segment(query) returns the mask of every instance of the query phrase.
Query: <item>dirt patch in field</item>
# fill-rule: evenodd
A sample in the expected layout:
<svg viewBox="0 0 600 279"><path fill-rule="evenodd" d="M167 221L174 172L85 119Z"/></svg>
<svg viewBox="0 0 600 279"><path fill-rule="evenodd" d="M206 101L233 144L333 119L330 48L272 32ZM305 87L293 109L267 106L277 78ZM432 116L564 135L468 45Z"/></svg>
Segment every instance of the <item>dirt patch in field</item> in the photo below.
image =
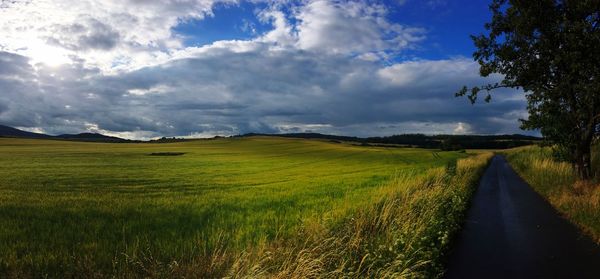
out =
<svg viewBox="0 0 600 279"><path fill-rule="evenodd" d="M156 152L154 153L147 154L150 156L181 156L187 153L181 152Z"/></svg>

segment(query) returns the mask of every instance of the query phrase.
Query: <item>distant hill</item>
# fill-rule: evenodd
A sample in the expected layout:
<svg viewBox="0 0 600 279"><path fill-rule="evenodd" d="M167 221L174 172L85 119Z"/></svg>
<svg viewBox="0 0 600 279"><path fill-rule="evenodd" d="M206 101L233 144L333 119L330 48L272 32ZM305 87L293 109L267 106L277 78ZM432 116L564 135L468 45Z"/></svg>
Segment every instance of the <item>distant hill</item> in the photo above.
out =
<svg viewBox="0 0 600 279"><path fill-rule="evenodd" d="M80 133L78 134L64 134L56 136L55 138L70 140L88 141L109 142L121 142L128 141L128 140L116 137L103 135L98 133Z"/></svg>
<svg viewBox="0 0 600 279"><path fill-rule="evenodd" d="M531 136L515 134L513 135L435 135L413 134L406 134L381 137L369 137L365 138L346 136L331 135L316 133L261 134L259 133L250 133L233 137L268 136L272 136L292 138L313 139L319 139L328 140L334 142L353 142L360 145L369 146L404 147L416 147L447 150L474 149L503 149L534 144L542 141L542 138ZM141 142L93 133L67 134L55 136L24 131L7 126L0 125L0 137L10 137L65 140L95 142ZM162 138L161 139L149 141L158 143L165 142L175 142L191 140L193 139Z"/></svg>
<svg viewBox="0 0 600 279"><path fill-rule="evenodd" d="M53 137L45 134L44 134L29 132L17 129L12 127L1 125L0 126L0 137L9 137L30 138L51 138Z"/></svg>
<svg viewBox="0 0 600 279"><path fill-rule="evenodd" d="M531 136L515 134L513 135L435 135L413 134L406 134L381 137L372 137L364 138L344 136L328 135L316 133L300 133L278 134L265 134L249 133L238 137L259 136L275 136L293 138L316 139L324 139L334 141L346 141L358 143L362 145L381 146L405 146L449 150L472 149L504 149L534 144L542 141L542 138Z"/></svg>
<svg viewBox="0 0 600 279"><path fill-rule="evenodd" d="M2 125L0 125L0 137L26 138L41 139L71 140L76 141L82 141L105 142L129 142L129 140L124 139L116 137L108 136L96 133L65 134L56 136L53 136L45 134L28 132L11 127Z"/></svg>

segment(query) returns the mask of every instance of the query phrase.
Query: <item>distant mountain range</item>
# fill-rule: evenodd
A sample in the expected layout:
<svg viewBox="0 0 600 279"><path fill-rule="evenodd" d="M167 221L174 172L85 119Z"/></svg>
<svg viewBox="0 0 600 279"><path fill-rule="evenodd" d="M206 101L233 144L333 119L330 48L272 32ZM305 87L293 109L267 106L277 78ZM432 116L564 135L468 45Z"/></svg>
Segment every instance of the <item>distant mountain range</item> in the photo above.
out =
<svg viewBox="0 0 600 279"><path fill-rule="evenodd" d="M381 137L372 137L364 138L345 136L330 135L315 133L264 134L254 133L239 135L233 137L272 136L307 139L316 139L327 140L333 142L353 142L360 145L369 146L402 147L416 147L449 150L472 149L502 149L534 144L542 141L542 138L531 136L515 134L513 135L435 135L413 134L406 134ZM0 137L8 137L42 139L70 140L75 141L104 142L141 142L93 133L67 134L55 136L24 131L12 127L0 125ZM187 139L169 138L162 138L162 139L150 141L151 142L169 142L184 141Z"/></svg>
<svg viewBox="0 0 600 279"><path fill-rule="evenodd" d="M124 139L116 137L108 136L96 133L63 134L56 136L46 135L48 134L35 133L21 130L8 126L0 125L0 137L26 138L39 139L46 139L69 140L80 141L103 142L129 142L129 140Z"/></svg>

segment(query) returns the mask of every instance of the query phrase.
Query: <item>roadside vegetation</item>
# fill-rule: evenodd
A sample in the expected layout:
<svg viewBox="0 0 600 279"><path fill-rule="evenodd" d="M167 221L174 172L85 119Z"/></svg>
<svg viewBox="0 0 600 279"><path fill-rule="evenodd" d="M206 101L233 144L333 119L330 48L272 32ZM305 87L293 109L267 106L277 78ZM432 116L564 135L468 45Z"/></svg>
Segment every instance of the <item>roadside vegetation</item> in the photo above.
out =
<svg viewBox="0 0 600 279"><path fill-rule="evenodd" d="M443 263L451 241L460 228L470 199L483 172L493 154L484 153L473 157L458 160L457 164L450 164L444 168L434 168L421 175L405 173L386 183L379 191L380 198L373 203L345 217L335 226L328 228L318 223L312 223L302 229L300 234L289 242L285 242L259 250L255 258L260 260L243 261L232 266L239 268L231 275L243 274L252 277L287 278L437 278L443 275L444 268Z"/></svg>
<svg viewBox="0 0 600 279"><path fill-rule="evenodd" d="M600 243L600 180L600 146L596 145L593 149L592 156L592 170L595 174L595 180L584 180L580 179L576 170L571 163L556 160L556 152L550 147L533 146L513 149L505 152L509 162L518 173L539 193L543 196L560 212L594 238L596 242Z"/></svg>
<svg viewBox="0 0 600 279"><path fill-rule="evenodd" d="M185 277L264 277L287 278L325 277L438 277L443 271L442 264L450 240L459 227L470 196L491 154L474 155L460 152L435 152L431 150L406 148L360 147L341 143L268 137L238 138L159 144L115 144L16 139L0 139L0 230L0 274L4 277L88 277L92 278Z"/></svg>

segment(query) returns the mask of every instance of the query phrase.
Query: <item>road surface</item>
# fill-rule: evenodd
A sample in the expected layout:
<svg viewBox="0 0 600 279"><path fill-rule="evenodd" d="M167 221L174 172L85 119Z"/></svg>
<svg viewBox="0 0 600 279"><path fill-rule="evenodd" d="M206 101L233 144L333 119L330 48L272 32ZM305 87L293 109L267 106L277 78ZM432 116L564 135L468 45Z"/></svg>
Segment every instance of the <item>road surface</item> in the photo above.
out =
<svg viewBox="0 0 600 279"><path fill-rule="evenodd" d="M522 180L501 156L495 156L482 178L467 215L463 230L459 235L450 256L445 278L600 278L600 248L589 238L581 234L579 230L563 218L540 196Z"/></svg>

